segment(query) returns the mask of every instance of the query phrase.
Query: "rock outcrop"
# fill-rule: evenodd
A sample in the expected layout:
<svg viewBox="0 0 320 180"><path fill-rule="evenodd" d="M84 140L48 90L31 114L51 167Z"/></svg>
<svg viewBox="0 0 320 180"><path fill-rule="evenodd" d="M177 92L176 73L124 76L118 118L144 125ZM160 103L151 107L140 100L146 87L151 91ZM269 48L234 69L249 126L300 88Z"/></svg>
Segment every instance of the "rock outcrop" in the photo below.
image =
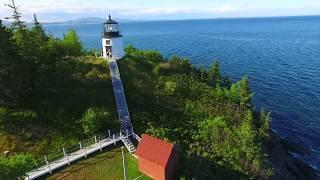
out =
<svg viewBox="0 0 320 180"><path fill-rule="evenodd" d="M290 180L295 179L304 180L316 180L320 179L319 174L318 175L315 169L314 169L304 161L298 158L299 156L304 154L309 153L307 149L303 147L296 143L283 139L277 134L275 132L271 132L269 141L265 145L265 151L268 155L268 160L272 165L274 169L275 173L274 177L271 179L280 180Z"/></svg>

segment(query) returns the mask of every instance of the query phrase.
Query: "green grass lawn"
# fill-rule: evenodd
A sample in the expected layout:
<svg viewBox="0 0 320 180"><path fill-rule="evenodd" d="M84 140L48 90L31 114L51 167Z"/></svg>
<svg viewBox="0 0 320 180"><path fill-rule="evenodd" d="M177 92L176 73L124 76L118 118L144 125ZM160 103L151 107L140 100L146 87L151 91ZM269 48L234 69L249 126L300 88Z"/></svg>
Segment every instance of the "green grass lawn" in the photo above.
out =
<svg viewBox="0 0 320 180"><path fill-rule="evenodd" d="M58 179L69 180L88 180L86 179L95 180L119 180L124 179L123 172L122 159L121 152L121 148L118 147L111 150L107 150L104 152L80 161L64 169L54 173L54 174L46 179L51 180ZM127 174L127 179L132 180L139 177L139 180L148 180L151 179L145 176L140 177L142 173L139 172L138 168L138 164L137 160L124 149L125 155Z"/></svg>

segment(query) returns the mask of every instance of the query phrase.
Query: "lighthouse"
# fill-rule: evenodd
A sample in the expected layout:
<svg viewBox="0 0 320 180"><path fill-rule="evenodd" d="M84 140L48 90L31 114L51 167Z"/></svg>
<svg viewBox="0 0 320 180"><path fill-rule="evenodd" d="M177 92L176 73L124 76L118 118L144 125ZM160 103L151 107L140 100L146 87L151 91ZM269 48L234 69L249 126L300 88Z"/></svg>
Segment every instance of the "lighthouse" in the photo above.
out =
<svg viewBox="0 0 320 180"><path fill-rule="evenodd" d="M117 60L122 58L123 57L125 53L124 52L122 36L120 33L119 27L119 23L111 19L111 17L109 14L109 18L103 25L103 30L102 45L103 49L102 54L103 58L108 59L113 59Z"/></svg>

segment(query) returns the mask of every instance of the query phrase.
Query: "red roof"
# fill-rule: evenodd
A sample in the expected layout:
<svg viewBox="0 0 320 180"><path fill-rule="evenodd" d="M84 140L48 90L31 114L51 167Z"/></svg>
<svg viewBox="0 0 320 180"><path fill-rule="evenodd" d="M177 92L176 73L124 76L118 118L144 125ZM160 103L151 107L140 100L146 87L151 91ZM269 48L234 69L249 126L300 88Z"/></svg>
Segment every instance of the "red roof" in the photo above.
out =
<svg viewBox="0 0 320 180"><path fill-rule="evenodd" d="M165 167L169 159L171 153L173 149L174 145L157 138L144 134L143 133L141 140L138 145L136 153L137 156L145 159L162 166Z"/></svg>

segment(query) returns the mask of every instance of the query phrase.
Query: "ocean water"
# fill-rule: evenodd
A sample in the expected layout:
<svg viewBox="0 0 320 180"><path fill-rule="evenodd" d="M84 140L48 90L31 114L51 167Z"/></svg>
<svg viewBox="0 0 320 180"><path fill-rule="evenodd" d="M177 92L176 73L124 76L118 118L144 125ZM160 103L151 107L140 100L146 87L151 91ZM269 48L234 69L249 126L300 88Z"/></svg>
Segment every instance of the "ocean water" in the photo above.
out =
<svg viewBox="0 0 320 180"><path fill-rule="evenodd" d="M191 63L197 66L202 65L209 66L214 59L221 62L222 71L231 76L234 81L238 80L245 75L249 75L251 86L254 92L254 102L256 109L264 108L272 113L272 128L283 137L294 141L310 150L311 154L300 156L316 168L320 168L320 16L316 17L295 17L236 19L195 20L175 21L131 22L120 23L120 27L123 35L125 45L131 44L142 49L153 49L158 50L166 56L178 55L189 58ZM58 37L62 37L70 27L76 29L86 47L100 49L102 24L49 24L44 26L47 31Z"/></svg>

